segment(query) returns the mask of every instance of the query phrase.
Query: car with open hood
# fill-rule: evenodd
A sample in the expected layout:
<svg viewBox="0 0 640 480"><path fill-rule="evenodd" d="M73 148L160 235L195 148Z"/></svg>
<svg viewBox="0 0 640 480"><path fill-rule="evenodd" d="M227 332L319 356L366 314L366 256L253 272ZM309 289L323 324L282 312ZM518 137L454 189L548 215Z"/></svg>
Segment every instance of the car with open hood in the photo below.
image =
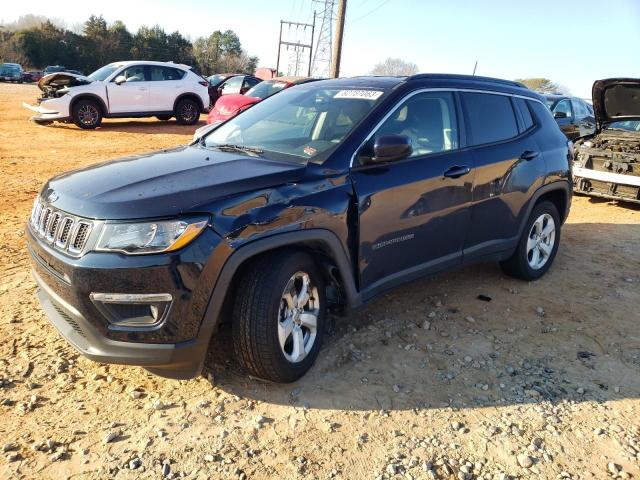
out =
<svg viewBox="0 0 640 480"><path fill-rule="evenodd" d="M72 122L82 129L92 129L100 126L103 118L135 118L156 116L159 120L168 120L174 116L179 124L192 125L199 121L200 113L209 109L208 84L206 80L193 72L189 66L170 62L136 61L113 62L87 76L67 71L55 72L44 76L38 82L38 87L43 92L36 105L22 104L37 114L31 119L44 125L55 121Z"/></svg>
<svg viewBox="0 0 640 480"><path fill-rule="evenodd" d="M291 87L254 105L188 145L99 164L53 177L41 189L26 227L27 244L41 304L54 326L80 353L99 362L140 365L159 375L186 379L200 374L214 334L229 326L236 357L253 376L281 382L295 381L313 366L329 324L328 310L346 313L385 292L414 279L477 262L498 261L507 274L528 281L540 279L553 265L571 202L570 143L560 131L542 97L516 82L475 76L426 74L407 77L364 77L324 80Z"/></svg>
<svg viewBox="0 0 640 480"><path fill-rule="evenodd" d="M216 102L207 117L207 124L211 124L225 121L268 97L293 86L302 84L316 80L310 77L290 76L284 76L260 82L243 94L232 94L221 96Z"/></svg>
<svg viewBox="0 0 640 480"><path fill-rule="evenodd" d="M573 168L574 189L577 192L600 197L640 203L640 78L612 78L595 81L592 90L593 103L596 125L595 132L576 141Z"/></svg>

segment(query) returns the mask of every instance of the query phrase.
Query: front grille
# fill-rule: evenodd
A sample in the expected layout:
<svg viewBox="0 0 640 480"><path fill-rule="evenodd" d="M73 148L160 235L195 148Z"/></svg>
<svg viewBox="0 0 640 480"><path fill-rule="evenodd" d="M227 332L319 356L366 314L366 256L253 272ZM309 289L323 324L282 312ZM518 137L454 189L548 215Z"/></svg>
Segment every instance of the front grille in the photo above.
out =
<svg viewBox="0 0 640 480"><path fill-rule="evenodd" d="M47 205L43 202L38 201L33 209L30 222L34 232L42 239L53 245L57 249L75 256L80 255L84 250L94 226L94 222L86 219L73 216Z"/></svg>

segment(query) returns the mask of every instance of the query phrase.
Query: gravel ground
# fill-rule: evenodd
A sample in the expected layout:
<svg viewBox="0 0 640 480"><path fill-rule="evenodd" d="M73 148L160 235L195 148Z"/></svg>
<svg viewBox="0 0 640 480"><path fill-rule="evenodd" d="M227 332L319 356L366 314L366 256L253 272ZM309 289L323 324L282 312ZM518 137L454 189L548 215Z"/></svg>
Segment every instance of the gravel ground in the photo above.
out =
<svg viewBox="0 0 640 480"><path fill-rule="evenodd" d="M69 125L37 126L27 121L29 114L19 102L33 100L38 92L34 86L0 84L0 167L3 183L0 202L0 241L4 248L0 261L0 478L303 478L380 479L636 478L640 473L640 221L640 208L576 196L554 267L544 279L530 284L506 278L495 264L481 265L409 284L383 296L348 318L338 318L315 367L299 382L288 385L267 384L247 377L237 368L225 341L214 342L206 376L186 382L156 378L139 368L95 364L81 357L57 335L37 304L24 242L23 226L39 188L53 174L121 156L187 142L194 129L156 120L107 121L100 130L86 132Z"/></svg>

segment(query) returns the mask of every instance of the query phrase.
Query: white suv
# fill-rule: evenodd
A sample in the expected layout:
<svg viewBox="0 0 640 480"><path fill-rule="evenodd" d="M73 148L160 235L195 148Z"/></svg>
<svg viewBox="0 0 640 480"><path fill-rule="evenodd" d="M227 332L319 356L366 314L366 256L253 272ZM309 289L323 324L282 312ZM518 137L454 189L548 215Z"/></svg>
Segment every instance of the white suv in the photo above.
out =
<svg viewBox="0 0 640 480"><path fill-rule="evenodd" d="M209 102L208 81L196 74L186 65L163 62L143 61L125 61L108 64L86 77L66 72L53 73L44 77L38 82L38 87L44 92L37 105L22 104L37 113L32 119L38 123L49 123L53 121L73 121L79 128L92 129L100 125L103 118L156 116L159 120L168 120L174 116L179 124L194 125L199 119L200 113L210 108Z"/></svg>

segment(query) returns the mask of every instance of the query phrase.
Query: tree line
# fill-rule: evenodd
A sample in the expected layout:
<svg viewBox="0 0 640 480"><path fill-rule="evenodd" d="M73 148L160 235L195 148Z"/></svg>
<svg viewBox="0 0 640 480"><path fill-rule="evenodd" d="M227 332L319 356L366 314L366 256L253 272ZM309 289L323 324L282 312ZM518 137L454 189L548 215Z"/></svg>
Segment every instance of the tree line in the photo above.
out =
<svg viewBox="0 0 640 480"><path fill-rule="evenodd" d="M0 61L20 63L23 67L42 69L48 65L61 65L87 74L111 62L126 60L142 60L171 61L193 66L196 71L203 75L226 72L239 72L254 73L259 58L250 55L243 49L239 38L233 30L215 31L206 37L201 37L192 42L177 31L168 34L161 26L141 26L136 33L131 33L121 20L108 24L102 16L91 15L87 21L73 31L52 20L33 16L17 21L11 26L0 26Z"/></svg>

